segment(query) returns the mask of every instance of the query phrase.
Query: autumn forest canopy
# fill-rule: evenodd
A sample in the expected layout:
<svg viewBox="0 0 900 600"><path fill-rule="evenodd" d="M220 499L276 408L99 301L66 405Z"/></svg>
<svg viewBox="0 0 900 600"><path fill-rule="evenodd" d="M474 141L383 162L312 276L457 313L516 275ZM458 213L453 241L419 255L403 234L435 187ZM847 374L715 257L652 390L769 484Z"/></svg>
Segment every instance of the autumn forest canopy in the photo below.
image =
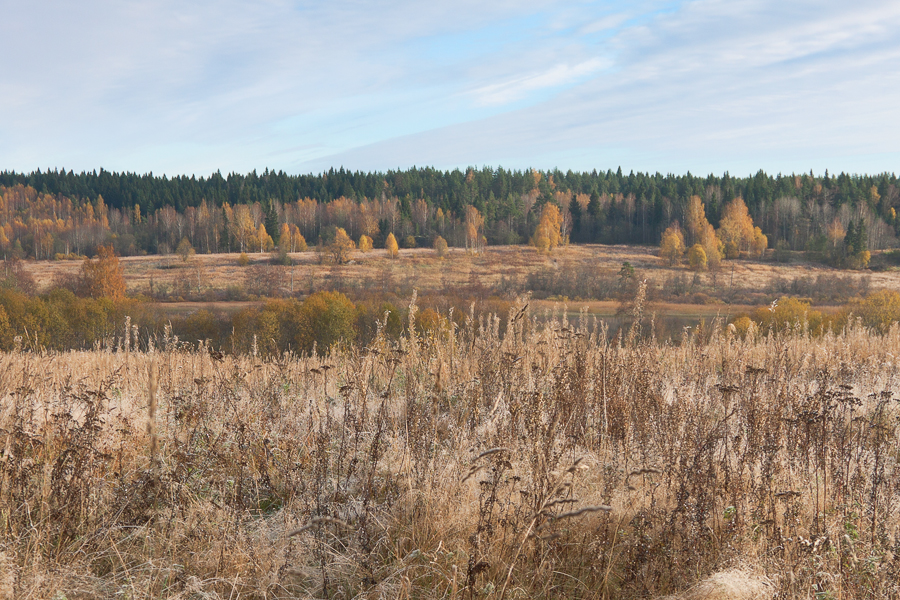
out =
<svg viewBox="0 0 900 600"><path fill-rule="evenodd" d="M172 253L184 239L199 253L272 251L287 239L290 251L302 250L306 244L331 243L340 228L352 239L384 248L389 236L431 247L438 237L455 247L530 243L539 247L557 242L659 245L674 226L685 237L684 260L690 260L689 249L699 244L710 261L710 230L718 231L719 252L725 257L729 240L745 254L772 249L813 252L848 267L859 251L894 247L900 227L896 214L900 200L900 189L895 174L865 175L769 175L761 171L751 177L670 175L613 171L572 172L482 168L447 171L426 168L368 173L333 170L317 175L289 175L282 172L172 177L98 171L77 174L63 170L0 173L0 251L47 260L68 255L93 256L100 246L111 245L118 255ZM745 226L738 222L730 233L721 227L738 212L746 215L750 232L732 234ZM732 206L739 198L744 208Z"/></svg>

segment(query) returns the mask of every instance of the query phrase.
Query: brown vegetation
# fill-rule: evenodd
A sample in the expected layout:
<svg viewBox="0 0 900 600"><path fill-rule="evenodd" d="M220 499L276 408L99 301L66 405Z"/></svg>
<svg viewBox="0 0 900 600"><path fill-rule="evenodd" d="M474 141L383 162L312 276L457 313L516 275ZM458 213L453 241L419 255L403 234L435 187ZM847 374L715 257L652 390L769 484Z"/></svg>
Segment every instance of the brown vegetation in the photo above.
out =
<svg viewBox="0 0 900 600"><path fill-rule="evenodd" d="M107 246L101 246L98 250L98 256L96 260L85 259L82 265L81 278L79 284L83 289L83 295L95 298L108 298L114 300L123 300L126 293L126 286L122 268L112 248Z"/></svg>
<svg viewBox="0 0 900 600"><path fill-rule="evenodd" d="M641 338L637 327L609 340L604 324L557 315L540 324L523 299L502 319L433 314L397 341L379 334L364 348L350 345L321 358L287 353L272 359L224 356L165 334L153 340L153 352L135 352L130 332L120 352L0 354L0 516L0 594L9 597L251 598L342 597L467 598L627 598L802 597L857 599L900 595L900 480L896 359L900 354L900 326L895 324L882 337L858 325L811 341L803 330L740 338L719 322L687 333L678 347ZM407 313L411 324L419 321L415 304Z"/></svg>
<svg viewBox="0 0 900 600"><path fill-rule="evenodd" d="M649 284L648 292L652 301L696 303L692 296L701 292L711 301L732 304L767 304L785 294L807 297L820 304L844 303L867 290L900 289L900 272L889 264L893 254L875 255L886 266L879 271L843 271L822 265L799 262L784 263L741 259L728 261L722 268L695 276L686 266L668 266L652 247L623 246L569 245L547 257L521 246L491 246L480 256L465 255L458 249L447 249L452 260L441 260L431 248L404 250L400 259L391 261L385 249L351 253L352 263L337 268L319 264L313 252L288 254L294 268L284 267L281 273L282 295L292 292L306 294L319 290L339 291L352 296L364 291L382 290L386 272L391 274L392 290L407 297L415 286L421 293L443 293L470 289L475 281L484 292L508 298L532 289L538 298L553 297L586 300L617 299L616 278L623 263L628 261ZM220 301L235 297L235 289L243 287L247 273L238 266L239 254L197 255L183 268L178 260L157 256L119 258L129 293L168 301ZM61 274L79 274L78 261L22 261L16 270L32 277L39 291L47 291ZM177 293L181 281L192 277L196 283L198 271L202 283L199 295L194 284ZM271 256L254 254L242 257L248 263L272 262ZM236 298L246 299L246 289Z"/></svg>

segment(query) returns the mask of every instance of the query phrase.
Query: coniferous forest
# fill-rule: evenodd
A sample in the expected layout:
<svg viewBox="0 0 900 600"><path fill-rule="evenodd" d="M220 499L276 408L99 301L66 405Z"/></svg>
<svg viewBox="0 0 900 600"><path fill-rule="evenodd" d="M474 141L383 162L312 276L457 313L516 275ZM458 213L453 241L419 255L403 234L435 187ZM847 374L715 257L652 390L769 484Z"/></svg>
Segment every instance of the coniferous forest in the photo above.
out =
<svg viewBox="0 0 900 600"><path fill-rule="evenodd" d="M0 251L47 260L68 255L94 255L100 245L112 245L117 255L172 253L185 238L200 254L234 251L265 252L289 240L292 250L321 242L330 243L339 227L355 240L366 235L380 248L390 234L428 246L440 235L452 246L514 244L531 242L546 203L558 206L562 234L572 243L636 244L659 245L663 232L675 222L689 222L692 200L700 199L709 223L718 227L730 200L742 198L755 225L765 234L768 248L823 253L848 236L872 250L895 246L900 224L896 215L900 199L896 175L768 174L762 171L749 177L657 174L612 171L572 172L485 168L447 171L416 167L406 170L367 173L333 169L318 175L289 175L283 172L173 177L94 171L77 174L64 169L28 173L0 172Z"/></svg>

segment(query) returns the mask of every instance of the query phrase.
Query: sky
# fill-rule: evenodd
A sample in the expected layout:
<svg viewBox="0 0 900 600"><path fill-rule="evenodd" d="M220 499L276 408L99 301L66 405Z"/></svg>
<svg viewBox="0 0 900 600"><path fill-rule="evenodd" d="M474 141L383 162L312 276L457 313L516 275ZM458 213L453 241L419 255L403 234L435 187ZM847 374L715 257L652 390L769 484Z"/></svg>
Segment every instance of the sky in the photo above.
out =
<svg viewBox="0 0 900 600"><path fill-rule="evenodd" d="M893 1L728 0L600 2L578 0L410 1L164 0L0 0L0 170L93 169L174 175L281 170L292 174L321 172L333 167L367 171L429 166L445 169L473 166L575 170L617 169L651 172L748 175L762 169L772 173L863 173L900 172L900 3Z"/></svg>

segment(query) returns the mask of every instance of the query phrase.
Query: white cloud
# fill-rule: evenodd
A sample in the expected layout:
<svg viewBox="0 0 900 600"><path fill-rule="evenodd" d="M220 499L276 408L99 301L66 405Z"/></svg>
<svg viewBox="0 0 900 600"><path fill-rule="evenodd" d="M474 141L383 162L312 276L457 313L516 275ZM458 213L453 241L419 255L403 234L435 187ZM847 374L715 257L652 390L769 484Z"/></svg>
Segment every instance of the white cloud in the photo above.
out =
<svg viewBox="0 0 900 600"><path fill-rule="evenodd" d="M550 88L554 88L573 83L610 66L612 62L600 58L596 58L573 65L563 64L554 66L542 72L525 75L504 82L488 85L477 89L472 92L479 104L489 106L509 104L518 101L530 93Z"/></svg>

